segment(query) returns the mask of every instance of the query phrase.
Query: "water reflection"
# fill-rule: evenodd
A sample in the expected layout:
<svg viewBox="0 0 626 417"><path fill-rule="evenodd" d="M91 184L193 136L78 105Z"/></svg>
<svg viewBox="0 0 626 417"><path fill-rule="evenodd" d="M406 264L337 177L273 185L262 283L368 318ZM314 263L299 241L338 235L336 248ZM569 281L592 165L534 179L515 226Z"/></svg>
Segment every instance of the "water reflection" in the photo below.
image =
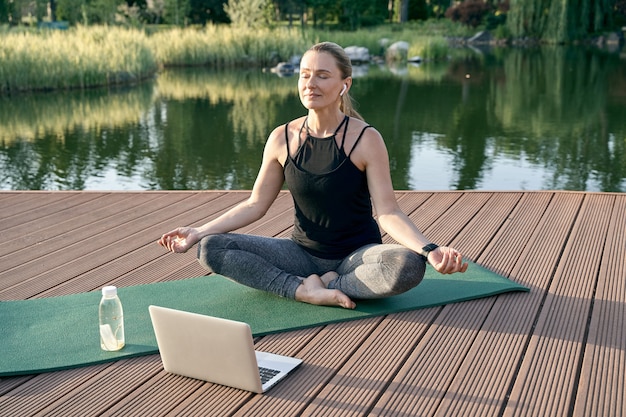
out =
<svg viewBox="0 0 626 417"><path fill-rule="evenodd" d="M471 55L449 64L411 66L398 70L376 67L360 68L352 90L362 115L384 135L389 151L395 189L477 189L498 190L557 189L603 191L626 191L626 63L619 55L564 48L544 48L533 50L500 50L487 55ZM294 77L282 78L259 72L220 73L195 69L164 72L153 82L124 90L41 94L0 99L0 189L251 189L267 134L276 126L304 113L297 96Z"/></svg>

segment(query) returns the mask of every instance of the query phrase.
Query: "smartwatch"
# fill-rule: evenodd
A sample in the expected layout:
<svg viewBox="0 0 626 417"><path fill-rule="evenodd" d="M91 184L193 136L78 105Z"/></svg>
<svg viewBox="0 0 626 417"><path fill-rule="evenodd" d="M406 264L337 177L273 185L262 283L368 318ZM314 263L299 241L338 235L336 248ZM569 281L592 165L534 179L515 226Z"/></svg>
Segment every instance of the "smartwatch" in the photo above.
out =
<svg viewBox="0 0 626 417"><path fill-rule="evenodd" d="M422 255L427 261L428 254L439 247L437 244L431 243L422 248L421 251L422 251Z"/></svg>

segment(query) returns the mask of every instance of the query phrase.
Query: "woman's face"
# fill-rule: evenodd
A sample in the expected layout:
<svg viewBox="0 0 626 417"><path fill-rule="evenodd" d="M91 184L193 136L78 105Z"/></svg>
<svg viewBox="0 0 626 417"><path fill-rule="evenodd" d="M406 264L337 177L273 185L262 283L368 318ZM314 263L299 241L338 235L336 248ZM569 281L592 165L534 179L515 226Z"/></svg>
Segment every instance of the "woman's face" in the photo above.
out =
<svg viewBox="0 0 626 417"><path fill-rule="evenodd" d="M308 51L301 60L298 84L300 99L305 108L319 110L329 106L338 106L340 102L340 94L345 83L349 87L350 77L344 79L332 55L324 52Z"/></svg>

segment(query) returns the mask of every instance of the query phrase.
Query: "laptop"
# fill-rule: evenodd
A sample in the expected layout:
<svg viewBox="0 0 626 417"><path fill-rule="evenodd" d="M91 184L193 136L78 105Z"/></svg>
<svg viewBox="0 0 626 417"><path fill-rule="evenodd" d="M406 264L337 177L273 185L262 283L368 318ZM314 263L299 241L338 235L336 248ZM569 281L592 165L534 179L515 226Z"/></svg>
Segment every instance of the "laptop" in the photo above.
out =
<svg viewBox="0 0 626 417"><path fill-rule="evenodd" d="M246 323L168 308L151 305L149 311L164 369L167 372L262 394L275 385L302 363L301 359L264 352L255 351L250 326Z"/></svg>

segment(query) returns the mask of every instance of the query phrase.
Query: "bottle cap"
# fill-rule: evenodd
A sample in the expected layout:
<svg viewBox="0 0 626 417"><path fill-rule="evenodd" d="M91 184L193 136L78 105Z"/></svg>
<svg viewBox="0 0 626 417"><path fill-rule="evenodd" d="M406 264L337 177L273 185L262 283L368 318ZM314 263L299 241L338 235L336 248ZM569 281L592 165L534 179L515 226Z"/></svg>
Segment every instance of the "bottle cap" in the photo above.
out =
<svg viewBox="0 0 626 417"><path fill-rule="evenodd" d="M106 286L102 288L102 295L106 297L112 297L117 295L117 288L114 286Z"/></svg>

